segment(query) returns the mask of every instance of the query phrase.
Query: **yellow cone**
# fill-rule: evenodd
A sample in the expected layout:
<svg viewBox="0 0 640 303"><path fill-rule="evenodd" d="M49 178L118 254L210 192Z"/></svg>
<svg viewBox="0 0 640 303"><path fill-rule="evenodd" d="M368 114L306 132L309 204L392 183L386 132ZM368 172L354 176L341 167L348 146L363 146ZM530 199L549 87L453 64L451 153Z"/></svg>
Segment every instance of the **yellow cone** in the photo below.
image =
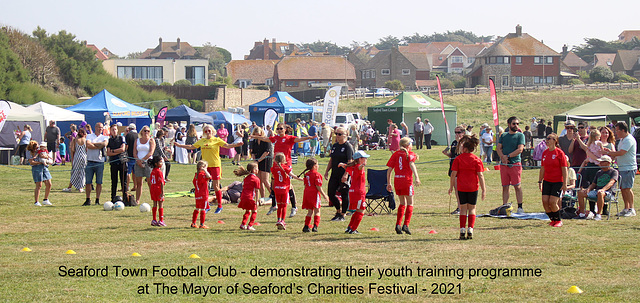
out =
<svg viewBox="0 0 640 303"><path fill-rule="evenodd" d="M574 285L575 286L571 286L567 291L568 293L575 294L579 294L584 292L578 287Z"/></svg>
<svg viewBox="0 0 640 303"><path fill-rule="evenodd" d="M25 247L21 250L24 252L28 252L32 251L30 248L26 247Z"/></svg>
<svg viewBox="0 0 640 303"><path fill-rule="evenodd" d="M64 253L66 254L76 254L76 252L72 250L69 250Z"/></svg>
<svg viewBox="0 0 640 303"><path fill-rule="evenodd" d="M137 257L141 257L141 255L139 253L135 252L134 253L133 252L131 256Z"/></svg>
<svg viewBox="0 0 640 303"><path fill-rule="evenodd" d="M195 254L192 254L188 257L191 258L201 258L199 256Z"/></svg>

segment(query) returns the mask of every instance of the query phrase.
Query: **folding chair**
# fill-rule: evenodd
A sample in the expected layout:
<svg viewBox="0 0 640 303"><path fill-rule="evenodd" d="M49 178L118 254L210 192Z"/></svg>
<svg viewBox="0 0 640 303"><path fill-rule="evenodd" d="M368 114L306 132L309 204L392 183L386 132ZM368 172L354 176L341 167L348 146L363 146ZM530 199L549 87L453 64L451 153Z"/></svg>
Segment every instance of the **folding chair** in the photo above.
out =
<svg viewBox="0 0 640 303"><path fill-rule="evenodd" d="M621 191L619 186L621 178L622 177L618 176L618 179L611 190L613 194L612 198L608 200L605 198L603 209L605 205L607 208L607 220L609 220L612 211L611 204L615 204L616 206L616 210L615 214L619 214L619 209L618 202L620 198L621 200ZM592 199L588 197L587 198L588 201L596 201L596 199ZM619 219L619 217L616 218ZM613 169L615 168L610 168Z"/></svg>
<svg viewBox="0 0 640 303"><path fill-rule="evenodd" d="M395 208L395 198L393 192L386 191L387 184L386 180L387 176L387 170L379 170L367 169L367 179L369 187L366 197L367 201L367 213L377 213L381 214L385 211L389 215Z"/></svg>

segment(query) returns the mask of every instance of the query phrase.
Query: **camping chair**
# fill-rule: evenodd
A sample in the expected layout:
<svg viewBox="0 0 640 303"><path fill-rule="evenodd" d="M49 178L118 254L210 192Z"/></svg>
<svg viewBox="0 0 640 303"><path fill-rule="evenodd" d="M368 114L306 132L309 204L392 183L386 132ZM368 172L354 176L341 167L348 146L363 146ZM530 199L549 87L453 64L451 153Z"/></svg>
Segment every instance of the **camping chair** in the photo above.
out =
<svg viewBox="0 0 640 303"><path fill-rule="evenodd" d="M379 170L367 169L367 180L370 188L366 194L367 205L366 209L368 213L377 213L381 214L385 211L389 215L395 208L395 200L393 192L387 191L387 170Z"/></svg>
<svg viewBox="0 0 640 303"><path fill-rule="evenodd" d="M618 202L621 198L621 191L619 186L621 177L619 175L618 178L617 182L613 185L613 189L610 190L613 194L612 198L608 200L605 198L604 204L603 208L607 206L607 221L608 219L609 221L612 210L611 204L615 204L616 206L616 210L615 214L619 214L619 209ZM588 197L587 198L588 201L596 201L596 199L592 199ZM619 217L616 218L619 219ZM610 168L613 169L615 168Z"/></svg>

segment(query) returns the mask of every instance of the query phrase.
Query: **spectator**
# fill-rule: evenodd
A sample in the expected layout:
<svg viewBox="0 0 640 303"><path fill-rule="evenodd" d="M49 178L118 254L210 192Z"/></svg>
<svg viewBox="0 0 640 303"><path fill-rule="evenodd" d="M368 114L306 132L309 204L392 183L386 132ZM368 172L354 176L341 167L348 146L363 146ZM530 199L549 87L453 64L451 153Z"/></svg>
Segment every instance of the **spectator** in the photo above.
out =
<svg viewBox="0 0 640 303"><path fill-rule="evenodd" d="M604 204L604 202L612 199L614 187L619 175L618 171L610 167L612 161L611 157L605 155L598 159L600 168L592 181L591 179L589 187L578 192L578 196L579 208L581 211L578 218L581 219L588 219L601 220L601 216ZM595 217L591 211L588 215L586 215L585 198L596 199L597 207Z"/></svg>
<svg viewBox="0 0 640 303"><path fill-rule="evenodd" d="M53 155L52 158L56 158L55 157L60 139L61 135L60 130L56 125L54 120L50 120L49 122L49 126L46 128L45 133L45 140L47 143L47 150Z"/></svg>
<svg viewBox="0 0 640 303"><path fill-rule="evenodd" d="M492 162L493 140L493 134L492 129L488 124L485 128L484 133L481 138L482 140L484 151L486 163L489 164Z"/></svg>
<svg viewBox="0 0 640 303"><path fill-rule="evenodd" d="M533 136L529 126L527 126L529 125L525 126L525 130L523 133L525 137L525 148L533 148L533 140L532 142Z"/></svg>
<svg viewBox="0 0 640 303"><path fill-rule="evenodd" d="M540 138L545 138L545 132L546 130L545 121L544 119L540 119L537 125L537 137Z"/></svg>
<svg viewBox="0 0 640 303"><path fill-rule="evenodd" d="M127 172L126 181L127 189L131 180L135 180L135 171L134 169L136 165L136 156L137 152L135 150L135 144L138 138L138 134L136 130L136 124L131 123L125 131L126 156L128 160L127 165ZM132 190L136 190L134 181L134 186Z"/></svg>
<svg viewBox="0 0 640 303"><path fill-rule="evenodd" d="M18 153L20 157L20 164L25 164L29 162L26 156L27 147L31 140L31 133L32 129L29 125L25 125L23 129L23 130L18 137L19 142L18 147ZM26 158L27 162L24 162Z"/></svg>
<svg viewBox="0 0 640 303"><path fill-rule="evenodd" d="M503 189L502 194L503 205L509 203L509 186L513 186L515 191L518 206L517 213L524 213L523 206L523 194L521 186L521 176L522 172L521 155L525 143L524 134L518 132L519 120L514 116L507 119L508 128L508 132L504 132L498 139L497 149L496 150L500 158L501 163L500 168L501 181Z"/></svg>
<svg viewBox="0 0 640 303"><path fill-rule="evenodd" d="M414 130L414 136L416 147L416 149L422 149L423 143L424 134L425 126L420 117L417 117L415 122L413 132Z"/></svg>
<svg viewBox="0 0 640 303"><path fill-rule="evenodd" d="M107 155L109 158L111 177L111 201L115 201L115 197L117 192L118 182L119 177L120 182L123 193L126 191L125 179L126 164L128 161L124 154L126 151L126 145L122 136L118 134L118 127L114 123L110 128L110 135L107 146Z"/></svg>
<svg viewBox="0 0 640 303"><path fill-rule="evenodd" d="M397 128L396 124L392 123L389 128L388 143L389 147L389 151L394 152L398 150L399 150L399 144L401 137L401 133Z"/></svg>
<svg viewBox="0 0 640 303"><path fill-rule="evenodd" d="M538 124L535 117L534 116L531 120L531 125L530 125L533 138L538 136L537 129Z"/></svg>
<svg viewBox="0 0 640 303"><path fill-rule="evenodd" d="M431 149L432 145L431 144L431 139L434 128L432 124L430 123L429 119L424 119L425 126L424 133L424 145L425 143L427 149Z"/></svg>
<svg viewBox="0 0 640 303"><path fill-rule="evenodd" d="M619 216L627 217L636 216L636 212L634 208L634 194L632 189L635 179L635 174L637 170L636 149L637 143L634 137L629 134L627 124L623 121L615 123L616 137L620 138L620 142L618 145L618 151L611 151L607 152L608 155L615 157L618 164L618 169L620 173L620 186L622 197L624 201L625 207L618 215Z"/></svg>
<svg viewBox="0 0 640 303"><path fill-rule="evenodd" d="M101 134L98 130L102 130L103 124L99 122L95 124L96 132L91 134L88 134L86 138L87 156L87 164L85 170L85 186L85 191L86 199L83 206L91 206L90 197L92 189L93 177L96 176L96 196L95 205L99 205L99 199L101 194L102 188L104 168L104 156L105 152L104 149L107 145L109 138ZM90 129L89 125L85 126Z"/></svg>
<svg viewBox="0 0 640 303"><path fill-rule="evenodd" d="M349 142L351 145L354 151L354 152L358 150L359 145L359 141L360 137L358 132L356 128L356 124L352 124L349 129Z"/></svg>
<svg viewBox="0 0 640 303"><path fill-rule="evenodd" d="M552 123L550 120L547 124L547 126L545 130L545 136L547 136L551 134L552 133L553 133Z"/></svg>
<svg viewBox="0 0 640 303"><path fill-rule="evenodd" d="M573 143L573 140L575 140L575 122L571 120L567 120L564 125L565 135L559 137L558 139L558 143L561 149L570 160L571 162L573 152L569 152L570 148L570 147Z"/></svg>
<svg viewBox="0 0 640 303"><path fill-rule="evenodd" d="M179 142L178 143L186 145L192 145L196 142L198 141L198 135L194 124L190 124L187 133L185 143ZM196 154L196 150L188 150L189 164L194 164L195 162ZM179 147L175 146L178 148L181 148Z"/></svg>
<svg viewBox="0 0 640 303"><path fill-rule="evenodd" d="M175 147L175 160L177 163L184 164L190 163L188 153L186 149L176 146ZM181 144L186 144L187 135L186 134L186 127L182 126L179 131L176 132L175 138L175 142Z"/></svg>

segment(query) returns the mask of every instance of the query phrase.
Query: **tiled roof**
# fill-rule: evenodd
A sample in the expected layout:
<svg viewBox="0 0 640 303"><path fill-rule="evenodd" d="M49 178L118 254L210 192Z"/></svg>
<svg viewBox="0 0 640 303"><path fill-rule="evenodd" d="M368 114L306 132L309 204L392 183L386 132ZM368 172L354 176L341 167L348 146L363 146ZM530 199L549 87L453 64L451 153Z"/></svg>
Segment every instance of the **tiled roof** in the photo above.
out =
<svg viewBox="0 0 640 303"><path fill-rule="evenodd" d="M234 83L239 79L251 79L254 84L264 84L266 79L273 78L275 66L279 60L231 60L226 66L227 74L232 78Z"/></svg>
<svg viewBox="0 0 640 303"><path fill-rule="evenodd" d="M560 56L560 54L552 49L531 36L529 34L523 33L519 36L515 33L511 33L500 39L492 46L489 49L482 53L482 56Z"/></svg>
<svg viewBox="0 0 640 303"><path fill-rule="evenodd" d="M416 80L415 82L417 87L437 87L437 80Z"/></svg>
<svg viewBox="0 0 640 303"><path fill-rule="evenodd" d="M95 51L95 55L97 59L102 60L106 60L110 58L106 56L96 45L92 44L87 44L86 47L94 51Z"/></svg>
<svg viewBox="0 0 640 303"><path fill-rule="evenodd" d="M428 55L424 53L402 53L402 55L406 57L418 70L431 70L430 60Z"/></svg>
<svg viewBox="0 0 640 303"><path fill-rule="evenodd" d="M618 36L620 41L625 42L625 43L628 42L632 41L634 37L638 37L636 38L640 39L640 30L625 30Z"/></svg>
<svg viewBox="0 0 640 303"><path fill-rule="evenodd" d="M611 67L615 59L616 55L616 53L597 53L595 54L594 55L594 67L603 66L607 67Z"/></svg>
<svg viewBox="0 0 640 303"><path fill-rule="evenodd" d="M187 42L179 42L179 49L178 46L178 42L162 42L149 53L145 52L145 56L141 56L140 59L161 58L165 58L170 57L175 53L179 58L188 57L192 57L196 55L196 50Z"/></svg>
<svg viewBox="0 0 640 303"><path fill-rule="evenodd" d="M286 56L279 61L276 66L278 77L280 80L291 79L303 79L308 80L316 79L320 80L341 79L356 79L354 66L343 57L339 56L324 56L314 57L298 56L294 57Z"/></svg>
<svg viewBox="0 0 640 303"><path fill-rule="evenodd" d="M563 63L570 67L584 67L588 65L587 63L574 53L572 52L568 52L564 58L562 58Z"/></svg>
<svg viewBox="0 0 640 303"><path fill-rule="evenodd" d="M633 70L635 65L638 64L638 60L640 56L640 50L618 50L616 57L619 59L622 64L623 70L628 71Z"/></svg>

